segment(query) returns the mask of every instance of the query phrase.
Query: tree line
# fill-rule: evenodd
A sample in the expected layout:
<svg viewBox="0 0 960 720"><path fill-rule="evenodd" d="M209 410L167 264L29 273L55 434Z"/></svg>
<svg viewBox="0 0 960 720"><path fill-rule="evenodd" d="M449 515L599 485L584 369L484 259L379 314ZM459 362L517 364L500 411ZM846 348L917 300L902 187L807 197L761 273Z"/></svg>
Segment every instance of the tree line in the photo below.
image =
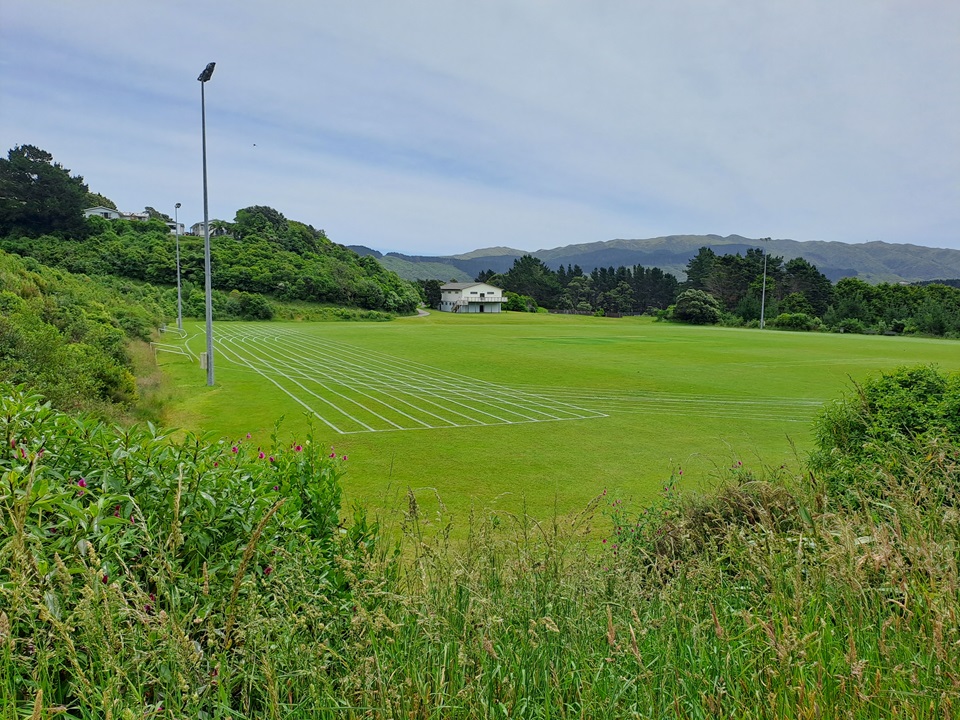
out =
<svg viewBox="0 0 960 720"><path fill-rule="evenodd" d="M44 267L32 258L20 258L0 251L0 377L12 384L20 384L40 393L55 406L65 410L94 412L108 417L134 406L140 398L128 346L131 340L148 341L164 314L162 290L149 285L106 279L98 282L60 270Z"/></svg>
<svg viewBox="0 0 960 720"><path fill-rule="evenodd" d="M0 248L72 272L99 276L108 275L166 285L176 284L175 242L165 222L169 218L150 207L148 222L83 217L83 210L91 204L114 205L107 197L90 193L83 179L54 161L50 153L29 145L11 148L6 159L0 158ZM268 305L264 298L325 303L404 314L412 313L422 298L414 286L371 259L330 241L323 230L286 218L279 211L262 205L238 209L234 222L214 221L222 233L211 239L212 287L227 294L237 292L261 297L247 302L255 312L252 317L263 317ZM204 281L203 238L181 235L181 276L191 289L184 308L193 314L196 290Z"/></svg>
<svg viewBox="0 0 960 720"><path fill-rule="evenodd" d="M843 278L835 284L802 256L788 261L757 248L741 253L720 255L703 246L687 264L685 282L659 268L642 266L597 268L586 274L577 264L554 270L530 254L517 259L507 272L482 271L475 279L503 288L508 299L503 309L523 311L552 310L602 315L619 314L652 314L661 319L700 324L721 324L733 326L766 326L791 330L819 330L960 337L960 281L947 280L906 285L885 283L871 285L857 278ZM421 292L432 306L439 302L440 281L420 281Z"/></svg>

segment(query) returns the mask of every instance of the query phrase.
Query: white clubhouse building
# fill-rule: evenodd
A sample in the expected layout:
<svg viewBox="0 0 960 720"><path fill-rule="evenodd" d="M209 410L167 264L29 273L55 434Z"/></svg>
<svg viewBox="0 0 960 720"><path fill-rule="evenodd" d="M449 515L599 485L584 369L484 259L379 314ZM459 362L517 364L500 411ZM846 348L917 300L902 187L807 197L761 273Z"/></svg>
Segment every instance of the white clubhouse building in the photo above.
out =
<svg viewBox="0 0 960 720"><path fill-rule="evenodd" d="M502 289L480 282L472 282L470 283L448 283L441 286L441 300L438 310L445 312L474 313L501 313L501 305L505 300Z"/></svg>

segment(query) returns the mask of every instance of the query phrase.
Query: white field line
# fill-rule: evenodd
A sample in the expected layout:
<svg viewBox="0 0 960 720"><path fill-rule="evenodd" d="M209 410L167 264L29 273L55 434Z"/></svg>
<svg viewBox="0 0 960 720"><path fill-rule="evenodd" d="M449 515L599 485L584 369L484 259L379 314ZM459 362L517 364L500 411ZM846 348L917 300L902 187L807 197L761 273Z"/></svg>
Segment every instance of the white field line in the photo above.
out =
<svg viewBox="0 0 960 720"><path fill-rule="evenodd" d="M281 377L288 380L299 387L305 392L333 408L340 414L361 426L370 431L374 431L375 429L361 420L326 398L314 392L301 383L295 378L284 372L264 358L255 354L251 353L252 358ZM363 407L354 401L321 383L314 380L314 382L328 392L356 405ZM221 336L219 340L221 347L233 340L232 338L225 338ZM249 359L244 358L246 365L251 368L255 367ZM236 348L230 348L239 358L241 355L240 351ZM378 415L376 416L388 423L396 425ZM334 428L332 423L324 419L327 424ZM337 428L338 432L345 432ZM317 412L312 407L311 409L315 413ZM317 413L318 417L322 417Z"/></svg>
<svg viewBox="0 0 960 720"><path fill-rule="evenodd" d="M395 375L392 379L415 389L414 394L430 393L435 396L443 397L445 392L478 401L483 405L495 407L501 413L505 412L536 421L542 418L531 418L527 413L533 413L553 419L569 419L570 414L579 419L583 418L583 414L575 414L567 410L550 406L551 412L543 411L544 403L532 402L527 394L499 385L490 384L478 388L479 381L474 381L474 386L463 386L461 382L444 379L438 370L426 379L433 384L433 390L403 380ZM382 384L384 371L379 371L375 377L375 384ZM422 373L413 373L413 379L422 381L424 377ZM387 364L387 370L396 373L396 367ZM518 394L526 403L517 402L513 400ZM560 417L556 412L563 413L569 417ZM336 350L343 352L343 346L337 346ZM519 412L512 408L521 408L524 412ZM369 369L364 373L369 376ZM381 360L378 364L385 365ZM410 372L405 373L409 378Z"/></svg>
<svg viewBox="0 0 960 720"><path fill-rule="evenodd" d="M586 403L609 414L671 414L676 415L694 413L704 417L720 418L724 417L763 420L782 420L792 422L809 422L815 412L823 403L819 401L781 398L741 400L701 395L663 395L649 392L626 394L615 394L611 391L598 391L565 389L558 391L563 395Z"/></svg>
<svg viewBox="0 0 960 720"><path fill-rule="evenodd" d="M445 417L410 402L382 388L397 389L387 383L378 384L357 382L348 382L352 378L348 373L335 371L336 377L330 372L319 366L319 359L315 356L306 356L298 353L293 356L288 353L284 356L292 360L300 360L307 364L290 366L298 369L299 376L308 379L312 379L314 374L320 374L354 389L358 387L365 387L423 414L437 419L446 427L459 427L460 425ZM375 402L386 405L398 413L428 428L437 427L412 416L396 407L386 403L381 399L358 390L356 391L370 398ZM469 416L458 413L454 413L469 420ZM284 347L278 343L274 348ZM430 403L440 408L436 403Z"/></svg>
<svg viewBox="0 0 960 720"><path fill-rule="evenodd" d="M220 342L220 355L229 361L232 353L234 361L255 371L280 389L336 432L345 435L344 431L322 416L313 408L296 395L285 388L281 384L271 377L260 368L226 347ZM371 430L373 429L339 409L331 402L317 395L296 381L271 367L268 363L263 363L281 377L289 380L311 395L334 408L341 414L353 420L359 424Z"/></svg>
<svg viewBox="0 0 960 720"><path fill-rule="evenodd" d="M433 426L369 394L351 387L351 389L375 403L388 407L393 411L427 428L432 428ZM326 389L331 389L316 380L315 373L310 373L302 369L303 365L295 365L282 360L277 363L291 368L303 379L319 384ZM351 399L350 401L365 411L399 429L404 427L388 419L363 404ZM274 351L273 357L280 359L295 360L291 355L279 352L279 346L275 343L270 349ZM257 341L246 338L239 338L235 341L243 345L245 350L255 355L255 351L249 349L248 345L252 344L256 347ZM293 375L286 375L292 379ZM327 375L327 379L334 380Z"/></svg>
<svg viewBox="0 0 960 720"><path fill-rule="evenodd" d="M389 378L395 382L385 383L382 378L384 374L378 373L373 383L358 381L357 376L370 376L371 372L368 368L352 363L345 363L341 357L336 357L337 361L351 368L354 372L334 371L346 378L343 382L359 392L357 388L362 387L383 392L380 388L386 386L396 390L398 383L415 388L417 392L407 393L417 397L418 393L430 392L422 387L412 386L395 377ZM478 390L457 388L454 393L461 396L465 395L469 396L476 395L480 397L470 399L479 399L482 404L492 405L503 412L515 415L529 421L536 421L540 419L499 406L496 402L505 402L510 405L521 407L528 412L532 412L544 415L551 419L565 419L530 407L507 401L490 400L489 394ZM457 402L436 392L432 392L433 396L443 397L449 402ZM460 404L465 407L469 407L475 412L485 412L475 407ZM301 356L301 358L316 361L316 356ZM484 413L503 421L502 417ZM439 407L443 407L449 411L448 407L433 403ZM422 402L422 397L418 397Z"/></svg>
<svg viewBox="0 0 960 720"><path fill-rule="evenodd" d="M446 404L430 403L451 412L450 403L458 405L472 412L473 416L454 410L452 412L470 421L471 425L486 424L476 419L475 415L479 413L490 417L499 422L511 423L516 421L505 420L502 415L495 415L454 399L446 395L440 395L436 393L432 394L443 399ZM322 385L313 375L305 374L301 366L290 366L300 374L300 376ZM539 419L523 415L514 411L505 411L522 418L524 422L534 422ZM339 382L352 388L353 384L340 380ZM322 371L317 372L329 378L329 373ZM422 388L417 388L419 392L430 392ZM351 375L344 374L348 379Z"/></svg>
<svg viewBox="0 0 960 720"><path fill-rule="evenodd" d="M190 357L189 355L182 346L153 342L149 345L157 352L167 352L173 354L182 355L186 357Z"/></svg>
<svg viewBox="0 0 960 720"><path fill-rule="evenodd" d="M590 415L574 414L569 408L575 407L567 403L560 403L564 408L550 407L555 412L565 413L568 417L561 417L507 400L500 399L499 403L505 403L542 416L537 418L491 403L490 398L491 391L516 394L506 387L471 379L459 374L453 374L459 379L469 379L475 385L479 384L486 387L464 387L441 377L439 389L431 390L395 377L391 378L416 391L407 393L420 401L442 409L448 415L452 412L469 420L472 425L511 424L516 421L505 420L503 414L525 418L519 422L543 422L548 420L581 419L588 417L604 417L601 413L581 408L575 409ZM316 384L354 404L399 429L412 429L403 428L344 395L333 390L310 375L304 363L294 364L272 357L273 362L265 360L261 354L247 347L248 342L273 342L274 355L281 340L280 333L256 333L242 332L237 328L225 333L221 330L217 343L222 345L235 342L244 346L243 351L234 347L231 355L235 355L240 363L266 377L262 369L256 366L247 358L241 358L243 352L248 353L259 362L263 362L271 371L292 382L310 394L325 402L345 416L350 418L369 431L378 431L348 414L343 409L312 392L295 378L299 377ZM443 419L447 426L461 427L456 423L441 417L420 406L410 403L384 391L383 371L378 372L374 383L357 382L356 374L367 376L378 371L346 359L343 355L354 356L359 354L353 347L336 342L334 349L340 352L340 356L330 356L330 348L324 348L324 357L298 356L313 366L316 372L332 382L338 382L382 405L421 424L424 429L432 429L430 425L411 417L399 409L358 389L357 384L399 401L419 412ZM501 414L495 415L445 395L441 392L480 401L486 407L493 405ZM335 371L336 375L343 378L338 380L328 369L331 360L357 370L355 374L344 371ZM399 368L406 369L406 365L399 362L394 358L380 354L380 358L388 357L391 362L377 361L377 365L385 365L394 372ZM302 346L305 337L302 333L282 333L284 347L289 345L291 337ZM442 405L419 395L425 392L444 401ZM450 407L451 403L469 410L473 416L461 413ZM481 414L494 419L496 423L482 422L475 414ZM317 412L297 397L298 402L322 419ZM427 378L437 387L436 370ZM289 395L294 395L271 378L273 383ZM415 372L412 379L422 379L425 373ZM389 386L391 390L405 392L394 384ZM347 433L352 431L335 428L338 432ZM325 365L317 367L319 361L326 361ZM292 356L288 353L283 353L288 359ZM544 402L534 403L545 407ZM353 352L343 352L347 347ZM409 377L411 373L402 373Z"/></svg>
<svg viewBox="0 0 960 720"><path fill-rule="evenodd" d="M477 408L457 401L446 396L440 396L436 393L432 393L446 400L446 404L433 403L432 401L426 400L431 404L446 411L448 414L452 412L468 420L473 424L477 424L478 422L475 417L453 410L449 406L450 403L454 403L471 411L488 415L499 421L503 421L502 417L493 415L485 412ZM325 365L323 370L319 368L314 372L353 388L355 384L354 378L356 374L351 374L346 372L336 371L331 372L325 368L329 365ZM289 367L297 370L303 377L316 380L299 365ZM327 355L323 358L329 362L337 362L344 364L341 358L334 356ZM536 419L521 415L515 412L510 413L531 421L535 421ZM308 359L315 363L320 360L315 355ZM358 369L362 367L352 363L347 363L348 366ZM423 392L426 390L421 387L416 387L417 392ZM415 396L417 393L408 393Z"/></svg>
<svg viewBox="0 0 960 720"><path fill-rule="evenodd" d="M283 356L292 362L277 362L272 369L295 383L297 377L325 386L310 375L311 371L391 409L428 429L433 427L409 415L390 403L364 392L361 388L387 397L416 411L444 421L447 426L462 426L396 395L402 393L445 412L465 418L475 425L513 423L501 417L504 413L524 418L521 422L541 422L546 421L497 405L497 401L555 420L603 417L606 413L647 414L667 413L676 414L695 412L704 417L809 422L809 415L802 411L823 405L821 401L778 397L738 399L701 395L686 395L640 391L636 392L531 386L508 387L415 363L408 363L383 353L369 352L344 343L323 341L296 331L279 331L272 327L270 332L240 332L231 334L241 342L272 343L271 350L285 349ZM552 405L540 401L534 404L568 415L562 417L510 400L490 399L507 393L527 399L554 400ZM494 418L498 423L490 423L457 411L451 404ZM502 413L498 416L453 398L476 402L488 408L494 407ZM783 411L789 409L800 412L802 417L785 417ZM776 414L756 413L763 409L777 410ZM378 415L397 429L417 429L401 427ZM312 355L304 354L308 347L315 351ZM360 403L349 400L359 407L371 412ZM442 400L443 404L432 401L430 396ZM359 357L368 364L352 361ZM327 402L343 414L342 408ZM576 408L578 415L566 408Z"/></svg>
<svg viewBox="0 0 960 720"><path fill-rule="evenodd" d="M530 417L495 404L500 403L516 407L554 419L581 419L603 415L584 408L561 402L546 403L542 397L509 387L446 371L442 371L417 363L409 363L380 353L363 351L342 343L331 343L322 349L327 353L331 352L331 348L339 353L338 357L361 355L368 368L379 366L386 369L379 372L389 374L398 380L404 375L412 382L427 383L435 388L431 391L421 385L414 385L419 391L442 397L440 390L447 390L459 395L477 395L484 404L493 404L502 412L509 412L525 417ZM514 398L519 394L526 403L515 402L511 399L504 399L504 395ZM574 418L559 417L558 411ZM313 338L309 338L313 346L318 345ZM424 368L430 372L418 371L416 367ZM548 407L551 413L537 408ZM463 384L466 379L468 386Z"/></svg>
<svg viewBox="0 0 960 720"><path fill-rule="evenodd" d="M531 394L519 388L510 387L491 382L478 379L451 371L439 371L429 366L414 362L404 362L403 367L404 371L416 378L424 377L425 371L427 377L444 376L451 379L441 380L447 384L453 384L458 381L466 381L477 390L473 391L486 395L492 391L499 394L508 393L512 395L520 394L533 401L532 404L545 406L556 412L561 410L556 405L568 405L579 412L569 413L583 417L577 414L591 411L565 403L544 402L545 398L537 394ZM363 350L364 357L377 356L383 359L376 361L389 367L397 363L397 359L382 353ZM340 343L334 343L350 352L357 353L359 349ZM424 371L418 371L414 369L423 367Z"/></svg>

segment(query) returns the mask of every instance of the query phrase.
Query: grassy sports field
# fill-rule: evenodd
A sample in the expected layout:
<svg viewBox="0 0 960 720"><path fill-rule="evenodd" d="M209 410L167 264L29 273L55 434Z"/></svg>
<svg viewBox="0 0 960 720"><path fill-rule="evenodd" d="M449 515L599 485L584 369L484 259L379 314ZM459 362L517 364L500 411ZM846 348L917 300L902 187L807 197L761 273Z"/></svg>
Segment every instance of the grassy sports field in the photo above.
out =
<svg viewBox="0 0 960 720"><path fill-rule="evenodd" d="M455 514L474 508L525 509L537 517L578 511L604 490L614 497L643 502L655 496L672 473L680 477L680 489L710 484L720 466L734 464L794 467L811 445L811 420L819 406L871 372L904 364L933 363L947 370L960 369L960 342L947 340L747 330L657 323L648 318L603 318L512 313L466 316L436 313L384 323L216 323L216 387L209 389L196 358L205 346L202 323L188 323L184 340L167 333L162 343L183 346L192 356L158 351L158 361L173 383L169 424L266 447L278 417L285 416L279 437L286 442L305 441L310 417L314 439L348 456L345 497L385 508L397 507L411 487L424 507L435 510L438 498Z"/></svg>

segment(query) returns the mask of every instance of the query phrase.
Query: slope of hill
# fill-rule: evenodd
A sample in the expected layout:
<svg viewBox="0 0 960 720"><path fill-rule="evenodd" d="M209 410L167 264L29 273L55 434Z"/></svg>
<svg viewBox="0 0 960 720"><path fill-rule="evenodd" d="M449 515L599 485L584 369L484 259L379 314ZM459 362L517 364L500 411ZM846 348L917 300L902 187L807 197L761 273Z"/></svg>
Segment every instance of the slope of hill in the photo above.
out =
<svg viewBox="0 0 960 720"><path fill-rule="evenodd" d="M683 279L688 261L705 245L720 254L744 253L751 248L765 247L770 254L783 256L786 261L800 256L812 263L832 281L845 277L858 277L868 282L910 282L960 276L960 250L926 247L917 245L876 242L853 244L834 242L775 239L766 242L737 235L673 235L647 239L620 239L539 250L530 253L501 247L481 249L468 253L445 257L411 256L392 253L382 259L391 258L387 267L405 279L432 279L449 280L459 272L474 277L482 270L505 272L513 265L513 261L524 254L531 254L555 269L562 265L578 265L588 272L597 267L642 265L646 267L658 267Z"/></svg>

